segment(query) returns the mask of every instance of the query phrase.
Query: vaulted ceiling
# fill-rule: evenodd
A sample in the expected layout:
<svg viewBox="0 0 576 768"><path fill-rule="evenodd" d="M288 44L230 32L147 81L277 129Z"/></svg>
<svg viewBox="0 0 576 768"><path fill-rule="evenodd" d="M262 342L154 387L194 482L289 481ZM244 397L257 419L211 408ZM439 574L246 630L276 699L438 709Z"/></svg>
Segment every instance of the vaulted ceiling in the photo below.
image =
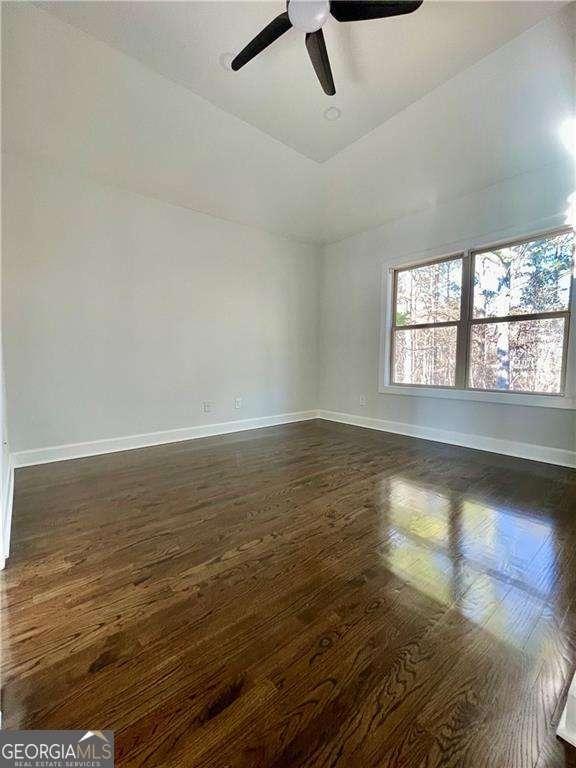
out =
<svg viewBox="0 0 576 768"><path fill-rule="evenodd" d="M324 29L337 87L337 97L325 96L317 83L304 46L304 35L293 29L237 74L225 67L227 53L234 54L284 8L282 0L275 2L51 2L42 6L60 18L124 52L171 79L297 150L301 155L323 162L462 70L532 26L558 8L553 2L427 2L412 15L361 23L339 23L331 17ZM342 112L338 123L327 124L323 112L333 104Z"/></svg>
<svg viewBox="0 0 576 768"><path fill-rule="evenodd" d="M222 65L222 57L236 52L282 8L274 2L67 2L9 5L3 10L4 147L7 152L30 156L63 170L75 170L104 181L224 218L250 224L306 241L326 243L537 167L566 161L557 128L574 110L574 7L560 2L427 2L411 16L353 24L328 23L325 33L337 87L336 97L326 97L317 83L300 34L293 30L237 74ZM322 116L328 106L338 106L342 117L333 123Z"/></svg>

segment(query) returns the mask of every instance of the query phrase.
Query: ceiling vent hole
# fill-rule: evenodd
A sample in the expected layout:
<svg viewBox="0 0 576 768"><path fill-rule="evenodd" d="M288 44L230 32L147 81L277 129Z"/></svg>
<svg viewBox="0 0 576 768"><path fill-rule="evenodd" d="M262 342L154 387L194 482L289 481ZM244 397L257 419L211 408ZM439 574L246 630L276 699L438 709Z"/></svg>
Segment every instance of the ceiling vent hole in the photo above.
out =
<svg viewBox="0 0 576 768"><path fill-rule="evenodd" d="M341 110L334 106L332 106L327 108L324 112L324 118L329 121L334 121L338 120L341 116Z"/></svg>

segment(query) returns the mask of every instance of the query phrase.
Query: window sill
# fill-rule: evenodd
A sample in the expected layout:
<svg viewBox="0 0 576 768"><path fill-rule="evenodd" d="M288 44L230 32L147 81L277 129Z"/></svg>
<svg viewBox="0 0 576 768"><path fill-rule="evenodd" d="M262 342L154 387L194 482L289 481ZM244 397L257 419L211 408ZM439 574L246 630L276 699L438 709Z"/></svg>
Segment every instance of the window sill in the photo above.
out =
<svg viewBox="0 0 576 768"><path fill-rule="evenodd" d="M576 398L568 396L554 395L536 395L506 392L485 392L468 390L446 389L404 385L384 385L379 388L379 393L409 396L424 397L481 402L505 405L516 405L566 409L571 410L576 409Z"/></svg>

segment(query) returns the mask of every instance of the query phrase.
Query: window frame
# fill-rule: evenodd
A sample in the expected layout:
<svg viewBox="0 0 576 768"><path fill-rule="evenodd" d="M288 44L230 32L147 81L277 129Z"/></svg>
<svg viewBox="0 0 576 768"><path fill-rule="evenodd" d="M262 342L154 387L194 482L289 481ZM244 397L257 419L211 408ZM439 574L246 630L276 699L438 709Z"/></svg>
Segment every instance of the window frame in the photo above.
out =
<svg viewBox="0 0 576 768"><path fill-rule="evenodd" d="M391 336L389 352L389 360L390 382L393 386L426 388L427 389L447 389L452 390L460 387L456 384L452 386L448 385L409 384L395 382L393 378L394 364L394 346L395 332L401 330L421 329L439 327L457 327L457 340L455 382L458 382L459 362L459 354L461 354L461 347L466 345L464 338L464 292L462 288L460 307L460 319L451 321L444 321L437 323L421 323L399 326L395 324L398 276L400 272L412 270L418 268L451 261L462 260L462 287L468 278L466 271L465 254L460 251L456 253L410 265L396 267L392 269L392 287Z"/></svg>
<svg viewBox="0 0 576 768"><path fill-rule="evenodd" d="M573 269L567 310L549 312L479 318L473 318L475 259L477 255L488 251L546 238L570 232L576 233L572 226L559 226L525 235L512 237L497 241L486 240L478 244L462 247L443 255L408 260L391 265L384 265L381 340L381 353L379 371L379 392L514 404L566 408L576 408L576 398L574 394L574 375L570 375L572 358L576 361L576 355L573 347L576 334L574 309L576 265L576 238L573 254ZM473 327L481 324L503 322L514 322L547 318L564 318L564 330L560 392L554 393L517 390L480 389L469 386L470 374L470 350ZM396 314L397 279L400 272L429 265L462 258L462 286L460 319L452 321L398 326L395 322ZM457 334L455 385L436 385L394 382L394 333L400 329L439 327L456 326Z"/></svg>

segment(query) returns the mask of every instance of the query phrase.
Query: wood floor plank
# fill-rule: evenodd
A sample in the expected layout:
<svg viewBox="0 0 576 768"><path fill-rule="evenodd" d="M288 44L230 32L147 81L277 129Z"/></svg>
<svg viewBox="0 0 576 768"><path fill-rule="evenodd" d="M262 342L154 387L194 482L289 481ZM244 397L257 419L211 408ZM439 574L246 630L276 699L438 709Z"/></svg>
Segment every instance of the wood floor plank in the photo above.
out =
<svg viewBox="0 0 576 768"><path fill-rule="evenodd" d="M576 664L576 471L368 430L316 421L17 470L12 549L7 569L1 574L3 723L8 728L109 728L115 730L117 764L131 768L316 768L337 766L347 768L575 768L576 753L553 735Z"/></svg>

